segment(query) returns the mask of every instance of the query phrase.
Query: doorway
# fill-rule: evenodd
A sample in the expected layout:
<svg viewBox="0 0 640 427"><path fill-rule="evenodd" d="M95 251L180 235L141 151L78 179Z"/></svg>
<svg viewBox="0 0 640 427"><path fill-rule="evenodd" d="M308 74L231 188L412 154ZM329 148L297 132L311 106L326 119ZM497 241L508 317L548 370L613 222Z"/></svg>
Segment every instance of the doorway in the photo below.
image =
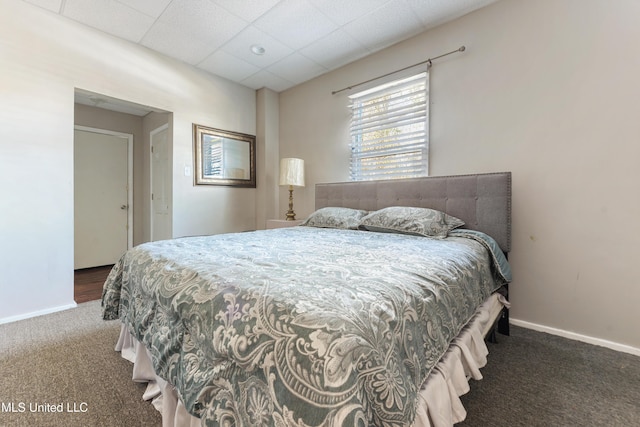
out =
<svg viewBox="0 0 640 427"><path fill-rule="evenodd" d="M128 140L127 157L116 163L126 168L127 192L125 201L115 204L115 216L126 215L126 244L122 243L122 234L118 233L120 243L115 253L122 253L135 245L150 241L151 231L150 217L152 208L149 197L152 187L150 168L151 158L148 147L151 142L151 132L167 124L166 139L166 158L168 163L164 167L168 178L169 228L171 224L171 195L172 183L171 179L172 117L171 112L94 92L76 88L74 94L74 130L110 136L124 137ZM111 256L109 260L103 259L76 263L76 255L86 251L76 248L74 255L74 294L76 301L100 298L102 285L113 263L117 261L117 257ZM96 167L102 163L102 158L98 163L94 154L85 157L89 158L80 163L89 169L88 176L93 177L99 173ZM74 240L81 234L86 234L75 225ZM112 211L111 207L101 209L99 215ZM94 194L95 185L87 185ZM74 202L81 198L78 194L74 194ZM109 178L105 181L113 182L119 178ZM96 246L96 243L89 242L88 247ZM100 227L104 227L102 221L98 221ZM82 184L76 184L78 189ZM126 174L121 171L120 176ZM84 183L89 181L79 180Z"/></svg>
<svg viewBox="0 0 640 427"><path fill-rule="evenodd" d="M75 126L74 131L74 270L115 264L122 254L131 247L133 238L132 229L132 167L133 135L106 130L80 126Z"/></svg>

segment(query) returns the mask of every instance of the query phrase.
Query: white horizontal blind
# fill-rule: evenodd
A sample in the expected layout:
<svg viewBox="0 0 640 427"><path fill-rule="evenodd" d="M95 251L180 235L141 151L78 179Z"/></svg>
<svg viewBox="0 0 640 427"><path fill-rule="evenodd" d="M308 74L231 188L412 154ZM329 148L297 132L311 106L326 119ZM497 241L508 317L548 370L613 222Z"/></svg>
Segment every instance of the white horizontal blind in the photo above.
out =
<svg viewBox="0 0 640 427"><path fill-rule="evenodd" d="M351 103L352 116L350 132L351 144L351 162L350 173L352 181L404 178L423 176L428 175L428 71L417 75L380 86L351 96Z"/></svg>
<svg viewBox="0 0 640 427"><path fill-rule="evenodd" d="M223 142L221 138L211 139L209 144L205 144L203 148L203 166L203 175L208 176L223 177Z"/></svg>

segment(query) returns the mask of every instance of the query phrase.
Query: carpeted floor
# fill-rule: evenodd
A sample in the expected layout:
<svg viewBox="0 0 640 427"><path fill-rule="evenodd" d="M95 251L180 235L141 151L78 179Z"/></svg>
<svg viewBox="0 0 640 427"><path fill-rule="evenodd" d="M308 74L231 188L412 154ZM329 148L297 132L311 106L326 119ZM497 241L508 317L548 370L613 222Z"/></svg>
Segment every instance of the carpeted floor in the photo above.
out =
<svg viewBox="0 0 640 427"><path fill-rule="evenodd" d="M0 426L161 426L161 416L149 403L142 400L145 385L135 383L131 380L132 364L121 358L114 348L119 332L119 322L104 322L100 316L100 301L82 303L75 309L8 324L0 326Z"/></svg>
<svg viewBox="0 0 640 427"><path fill-rule="evenodd" d="M149 403L142 400L144 385L131 382L132 365L113 350L119 331L119 323L101 321L99 300L81 304L75 309L0 326L0 426L161 426L160 414ZM482 371L485 380L471 382L471 392L463 397L468 419L459 426L640 426L640 358L630 355L512 326L512 336L499 336L499 344L489 344L489 363Z"/></svg>
<svg viewBox="0 0 640 427"><path fill-rule="evenodd" d="M524 426L614 426L625 427L640 426L640 357L543 333L511 326L511 336L498 335L499 344L489 344L488 365L482 369L483 381L471 381L471 392L461 398L467 411L467 419L458 425L462 427L481 426L503 427Z"/></svg>

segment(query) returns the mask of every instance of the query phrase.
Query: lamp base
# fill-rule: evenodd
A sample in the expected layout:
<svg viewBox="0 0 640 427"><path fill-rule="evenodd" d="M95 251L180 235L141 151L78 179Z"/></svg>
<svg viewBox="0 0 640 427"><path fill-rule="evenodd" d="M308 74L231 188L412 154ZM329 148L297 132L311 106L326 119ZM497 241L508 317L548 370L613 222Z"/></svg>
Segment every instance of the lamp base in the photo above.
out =
<svg viewBox="0 0 640 427"><path fill-rule="evenodd" d="M295 220L295 213L293 210L293 186L289 184L289 209L286 214L286 220L289 221Z"/></svg>

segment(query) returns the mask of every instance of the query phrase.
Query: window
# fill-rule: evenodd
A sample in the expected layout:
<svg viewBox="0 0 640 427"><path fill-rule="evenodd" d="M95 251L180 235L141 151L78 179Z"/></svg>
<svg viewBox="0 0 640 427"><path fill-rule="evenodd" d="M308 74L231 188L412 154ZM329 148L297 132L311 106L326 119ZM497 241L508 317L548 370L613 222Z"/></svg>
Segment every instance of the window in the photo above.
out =
<svg viewBox="0 0 640 427"><path fill-rule="evenodd" d="M424 176L428 175L428 71L417 75L382 85L350 96L352 115L350 132L351 146L351 160L350 173L352 181L405 178Z"/></svg>

